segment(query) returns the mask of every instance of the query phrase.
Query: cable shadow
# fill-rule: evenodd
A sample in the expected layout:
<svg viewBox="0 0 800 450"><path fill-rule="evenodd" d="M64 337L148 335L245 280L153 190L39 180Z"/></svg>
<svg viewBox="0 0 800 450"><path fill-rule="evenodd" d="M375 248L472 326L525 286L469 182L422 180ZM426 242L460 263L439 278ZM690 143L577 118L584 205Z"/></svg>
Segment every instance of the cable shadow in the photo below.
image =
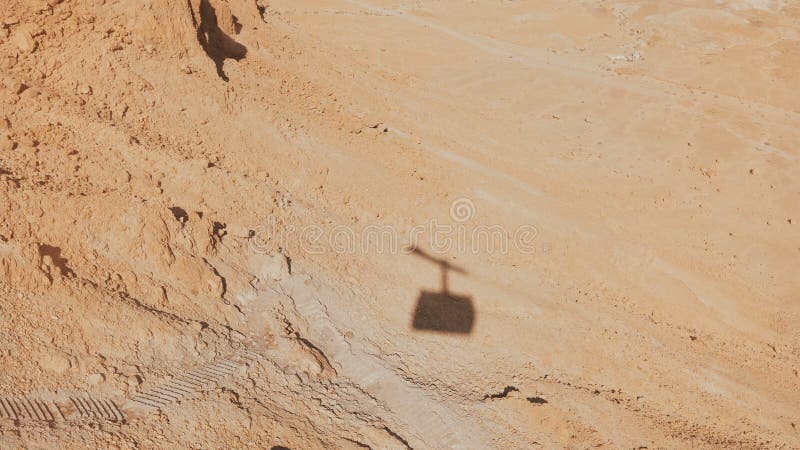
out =
<svg viewBox="0 0 800 450"><path fill-rule="evenodd" d="M202 48L215 64L218 76L225 81L230 81L223 69L225 59L233 59L238 61L244 58L247 53L247 48L230 37L220 28L216 11L208 0L200 0L199 15L200 13L200 22L197 28L197 38ZM241 25L237 22L235 17L233 17L234 25L235 29L240 29Z"/></svg>
<svg viewBox="0 0 800 450"><path fill-rule="evenodd" d="M448 272L453 272L465 274L466 272L444 260L432 257L420 249L414 248L413 252L423 258L436 263L440 266L441 274L441 291L421 290L414 313L412 324L414 329L456 334L467 334L471 333L475 320L475 310L472 297L450 293L448 285Z"/></svg>

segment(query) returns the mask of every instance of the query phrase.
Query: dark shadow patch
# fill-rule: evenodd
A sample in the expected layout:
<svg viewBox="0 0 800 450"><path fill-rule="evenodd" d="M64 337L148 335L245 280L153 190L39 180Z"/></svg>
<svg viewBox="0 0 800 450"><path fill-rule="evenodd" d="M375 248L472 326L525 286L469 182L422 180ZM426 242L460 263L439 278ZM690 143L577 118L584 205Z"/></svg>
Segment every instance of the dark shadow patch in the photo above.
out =
<svg viewBox="0 0 800 450"><path fill-rule="evenodd" d="M505 398L512 392L519 392L518 388L509 385L504 388L502 392L491 394L486 394L482 400L492 399L496 399Z"/></svg>
<svg viewBox="0 0 800 450"><path fill-rule="evenodd" d="M189 218L188 214L186 210L180 207L175 206L169 208L173 215L176 220L183 224L187 222Z"/></svg>
<svg viewBox="0 0 800 450"><path fill-rule="evenodd" d="M261 1L257 0L256 1L256 6L260 17L261 17L262 21L266 21L266 6Z"/></svg>
<svg viewBox="0 0 800 450"><path fill-rule="evenodd" d="M384 425L384 429L387 433L398 441L408 449L412 449L412 448L408 441L400 435L388 427Z"/></svg>
<svg viewBox="0 0 800 450"><path fill-rule="evenodd" d="M448 280L448 272L453 271L460 273L466 272L452 265L446 260L434 258L416 247L413 252L422 257L439 265L441 272L441 282L442 290L438 292L425 290L420 293L414 313L412 325L414 329L457 334L471 334L475 319L475 310L471 297L454 294L449 291Z"/></svg>
<svg viewBox="0 0 800 450"><path fill-rule="evenodd" d="M547 404L548 402L547 400L541 397L535 396L537 397L527 397L526 400L531 403L534 404Z"/></svg>
<svg viewBox="0 0 800 450"><path fill-rule="evenodd" d="M220 297L227 305L229 302L225 297L227 293L227 281L225 277L221 275L215 267L205 258L202 259L206 264L219 279L221 283L222 292Z"/></svg>
<svg viewBox="0 0 800 450"><path fill-rule="evenodd" d="M233 59L238 61L244 58L247 53L247 48L234 40L223 31L219 27L217 15L215 10L208 0L201 0L199 9L200 19L197 29L197 38L202 48L215 64L218 76L225 81L230 81L224 72L223 68L225 59ZM234 16L234 29L238 32L242 27Z"/></svg>
<svg viewBox="0 0 800 450"><path fill-rule="evenodd" d="M61 255L62 250L58 247L45 244L39 244L39 250L40 256L44 257L47 256L51 259L53 264L60 272L61 276L68 277L75 277L75 273L68 265L68 260Z"/></svg>
<svg viewBox="0 0 800 450"><path fill-rule="evenodd" d="M226 224L217 221L213 221L212 226L213 233L218 239L222 239L227 233L226 228Z"/></svg>
<svg viewBox="0 0 800 450"><path fill-rule="evenodd" d="M440 292L423 291L420 295L414 314L413 328L420 330L427 330L448 333L467 334L471 332L473 326L475 313L471 298Z"/></svg>

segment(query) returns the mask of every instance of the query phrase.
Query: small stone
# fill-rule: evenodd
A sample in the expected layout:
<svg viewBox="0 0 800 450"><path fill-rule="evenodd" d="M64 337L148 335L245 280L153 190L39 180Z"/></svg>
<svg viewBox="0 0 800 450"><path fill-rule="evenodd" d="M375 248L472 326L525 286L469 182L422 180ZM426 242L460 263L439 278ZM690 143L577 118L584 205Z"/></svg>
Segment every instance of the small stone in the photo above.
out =
<svg viewBox="0 0 800 450"><path fill-rule="evenodd" d="M87 377L87 383L92 386L96 386L105 381L105 377L103 374L99 373L95 373L90 375Z"/></svg>
<svg viewBox="0 0 800 450"><path fill-rule="evenodd" d="M84 95L91 95L93 91L92 90L91 86L87 84L82 84L78 86L77 91L79 94Z"/></svg>
<svg viewBox="0 0 800 450"><path fill-rule="evenodd" d="M2 133L0 136L0 151L5 152L11 151L15 149L17 144L11 138L7 133Z"/></svg>
<svg viewBox="0 0 800 450"><path fill-rule="evenodd" d="M16 78L6 78L4 81L4 85L12 92L10 93L17 95L21 93L26 89L27 89L27 85L20 80Z"/></svg>
<svg viewBox="0 0 800 450"><path fill-rule="evenodd" d="M364 126L363 122L357 117L351 117L347 122L345 126L348 132L355 134L360 134Z"/></svg>
<svg viewBox="0 0 800 450"><path fill-rule="evenodd" d="M142 380L140 376L136 375L132 375L132 376L127 377L127 384L132 387L134 387L139 386L142 382Z"/></svg>
<svg viewBox="0 0 800 450"><path fill-rule="evenodd" d="M9 16L3 20L3 24L7 26L10 26L15 25L19 23L19 19L17 17L13 16Z"/></svg>
<svg viewBox="0 0 800 450"><path fill-rule="evenodd" d="M131 180L131 175L129 172L125 171L121 171L116 178L116 182L119 184L126 184L130 182Z"/></svg>
<svg viewBox="0 0 800 450"><path fill-rule="evenodd" d="M43 0L40 0L34 4L33 9L38 12L44 12L48 11L52 8L51 7L47 2Z"/></svg>
<svg viewBox="0 0 800 450"><path fill-rule="evenodd" d="M40 96L42 93L39 89L35 88L26 88L23 93L19 94L21 97L26 98L34 98Z"/></svg>
<svg viewBox="0 0 800 450"><path fill-rule="evenodd" d="M21 29L14 33L10 41L15 44L21 52L28 54L33 53L37 49L38 45L37 41L33 37L27 30Z"/></svg>
<svg viewBox="0 0 800 450"><path fill-rule="evenodd" d="M253 236L253 230L247 227L235 223L227 225L226 230L229 235L236 237L247 238Z"/></svg>
<svg viewBox="0 0 800 450"><path fill-rule="evenodd" d="M112 114L113 114L114 118L123 118L126 114L129 109L129 106L125 103L119 103L114 106Z"/></svg>
<svg viewBox="0 0 800 450"><path fill-rule="evenodd" d="M65 356L61 354L52 354L44 357L40 362L40 366L46 370L56 373L63 373L70 369L71 365L69 359Z"/></svg>
<svg viewBox="0 0 800 450"><path fill-rule="evenodd" d="M290 269L288 259L282 254L271 255L261 254L251 256L248 260L248 264L251 274L256 277L261 281L279 281L289 277L290 273Z"/></svg>
<svg viewBox="0 0 800 450"><path fill-rule="evenodd" d="M5 57L0 59L0 70L8 72L9 71L17 64L17 58L11 56L7 56Z"/></svg>
<svg viewBox="0 0 800 450"><path fill-rule="evenodd" d="M185 64L181 66L181 71L186 74L192 74L193 72L191 68L191 67L186 64Z"/></svg>
<svg viewBox="0 0 800 450"><path fill-rule="evenodd" d="M140 371L138 366L130 364L126 364L116 369L116 372L123 375L127 377L138 375Z"/></svg>
<svg viewBox="0 0 800 450"><path fill-rule="evenodd" d="M297 365L300 372L305 374L314 376L321 374L323 370L321 366L316 360L303 358L299 360Z"/></svg>
<svg viewBox="0 0 800 450"><path fill-rule="evenodd" d="M36 139L32 137L27 135L23 135L20 139L20 143L24 146L33 148L37 147L39 143Z"/></svg>

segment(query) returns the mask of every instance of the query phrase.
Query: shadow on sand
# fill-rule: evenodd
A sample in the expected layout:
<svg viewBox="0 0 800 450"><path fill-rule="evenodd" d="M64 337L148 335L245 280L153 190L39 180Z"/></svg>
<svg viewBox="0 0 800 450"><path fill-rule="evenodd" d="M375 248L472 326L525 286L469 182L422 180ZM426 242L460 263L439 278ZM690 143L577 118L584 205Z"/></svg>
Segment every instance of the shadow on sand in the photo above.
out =
<svg viewBox="0 0 800 450"><path fill-rule="evenodd" d="M427 260L434 262L440 266L441 274L441 291L421 291L414 313L412 325L414 329L457 334L469 334L473 327L475 319L475 311L471 297L458 295L450 292L448 284L448 272L453 272L465 274L463 270L452 265L445 260L432 257L420 249L414 248L414 253Z"/></svg>
<svg viewBox="0 0 800 450"><path fill-rule="evenodd" d="M223 67L225 59L233 59L238 61L244 58L247 53L247 48L243 45L238 43L225 33L219 26L218 18L215 10L208 0L201 0L199 9L200 15L200 21L197 28L197 38L200 44L208 56L214 61L218 76L225 81L230 81L224 72ZM236 22L236 18L233 17L235 29L240 29L241 26Z"/></svg>

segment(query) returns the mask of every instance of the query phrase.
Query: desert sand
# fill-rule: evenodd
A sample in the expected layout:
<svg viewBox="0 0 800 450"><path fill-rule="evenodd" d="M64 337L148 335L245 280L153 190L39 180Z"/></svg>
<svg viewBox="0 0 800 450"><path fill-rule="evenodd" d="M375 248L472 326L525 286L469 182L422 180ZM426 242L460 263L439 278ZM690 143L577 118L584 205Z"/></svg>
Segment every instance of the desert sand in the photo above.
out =
<svg viewBox="0 0 800 450"><path fill-rule="evenodd" d="M353 0L4 0L0 13L0 448L463 448L800 448L800 4L790 0L484 0L464 1Z"/></svg>

